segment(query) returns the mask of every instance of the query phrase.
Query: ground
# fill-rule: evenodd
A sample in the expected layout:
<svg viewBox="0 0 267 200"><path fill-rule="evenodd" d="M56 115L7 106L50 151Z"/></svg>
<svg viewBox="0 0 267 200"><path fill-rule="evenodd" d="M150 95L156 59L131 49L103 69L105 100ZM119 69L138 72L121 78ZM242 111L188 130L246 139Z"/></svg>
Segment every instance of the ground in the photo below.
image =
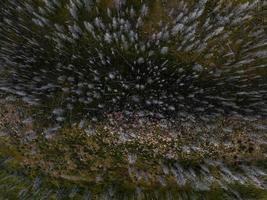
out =
<svg viewBox="0 0 267 200"><path fill-rule="evenodd" d="M209 126L198 123L161 121L138 118L127 119L120 113L108 113L106 120L99 122L82 121L77 124L68 125L56 131L48 131L38 132L38 123L30 120L25 120L27 107L15 102L2 104L1 117L1 145L0 152L2 160L1 181L2 188L1 193L9 199L21 195L30 195L37 198L47 190L51 192L49 198L68 198L73 195L74 199L80 199L82 195L90 194L97 199L102 195L106 195L115 199L122 195L139 199L149 199L153 198L164 199L169 195L173 197L180 191L182 199L197 197L197 199L212 199L220 193L221 199L238 198L263 199L267 198L267 191L263 189L266 185L266 144L260 142L265 140L261 125L263 121L254 122L250 124L236 119L221 119ZM62 189L65 193L59 194ZM6 189L11 192L6 194Z"/></svg>

